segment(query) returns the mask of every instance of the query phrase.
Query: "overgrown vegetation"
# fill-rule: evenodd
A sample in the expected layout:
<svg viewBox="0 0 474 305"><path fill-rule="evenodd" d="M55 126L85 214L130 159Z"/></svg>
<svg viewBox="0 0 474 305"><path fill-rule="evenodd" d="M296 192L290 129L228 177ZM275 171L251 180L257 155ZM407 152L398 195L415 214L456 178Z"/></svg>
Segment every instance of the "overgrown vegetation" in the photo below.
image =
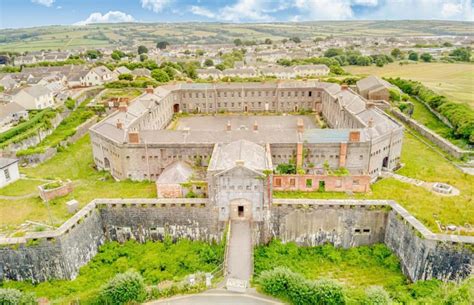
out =
<svg viewBox="0 0 474 305"><path fill-rule="evenodd" d="M37 133L41 130L45 130L52 127L51 120L57 115L57 111L49 108L39 111L32 111L29 113L30 119L24 122L19 123L18 125L0 134L0 148L5 147L11 143L17 143Z"/></svg>
<svg viewBox="0 0 474 305"><path fill-rule="evenodd" d="M34 292L37 297L45 297L57 304L66 304L78 300L82 303L88 303L95 302L99 304L105 304L101 300L110 300L120 295L120 301L107 304L123 304L131 300L143 300L142 284L154 286L169 281L179 281L188 275L199 271L210 272L220 265L223 259L224 246L220 244L210 244L203 242L183 239L173 243L168 237L162 242L149 242L142 244L132 241L121 244L114 242L107 243L100 248L98 254L85 266L80 269L79 276L73 281L61 280L56 280L34 284L26 282L5 282L1 284L2 288L13 288L26 292ZM131 269L135 270L139 273L125 273ZM99 303L96 301L99 294ZM116 275L124 272L124 275ZM175 293L180 291L173 289Z"/></svg>
<svg viewBox="0 0 474 305"><path fill-rule="evenodd" d="M255 249L254 256L254 267L257 283L264 292L269 293L293 304L387 304L387 294L395 304L459 304L468 305L473 296L474 279L469 279L459 285L433 280L410 283L402 273L398 259L386 246L382 244L345 249L336 248L330 245L311 247L300 247L291 242L284 244L277 240L273 240L268 246L260 246Z"/></svg>
<svg viewBox="0 0 474 305"><path fill-rule="evenodd" d="M408 94L419 98L448 119L453 126L453 137L462 138L468 141L472 144L474 144L474 111L468 105L453 103L443 96L436 93L419 82L397 78L389 78L388 81L397 86L404 92Z"/></svg>
<svg viewBox="0 0 474 305"><path fill-rule="evenodd" d="M67 117L63 120L51 134L46 137L36 146L23 150L17 152L17 156L30 155L32 154L43 153L49 148L54 147L58 147L62 141L63 141L75 134L76 128L94 115L94 111L85 106L90 102L90 99L86 99Z"/></svg>

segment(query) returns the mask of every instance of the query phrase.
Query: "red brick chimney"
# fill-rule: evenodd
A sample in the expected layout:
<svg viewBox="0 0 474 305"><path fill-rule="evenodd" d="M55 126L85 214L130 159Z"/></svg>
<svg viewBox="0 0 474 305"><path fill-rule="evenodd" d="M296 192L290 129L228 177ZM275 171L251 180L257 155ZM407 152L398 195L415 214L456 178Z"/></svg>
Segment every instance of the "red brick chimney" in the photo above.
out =
<svg viewBox="0 0 474 305"><path fill-rule="evenodd" d="M153 94L154 92L154 88L152 86L148 86L145 90L146 93L149 94Z"/></svg>
<svg viewBox="0 0 474 305"><path fill-rule="evenodd" d="M126 103L122 102L121 101L118 107L118 110L121 112L127 112L128 108Z"/></svg>
<svg viewBox="0 0 474 305"><path fill-rule="evenodd" d="M360 142L360 131L350 131L349 136L349 142Z"/></svg>
<svg viewBox="0 0 474 305"><path fill-rule="evenodd" d="M349 88L350 87L346 84L342 84L341 87L342 90L348 90Z"/></svg>
<svg viewBox="0 0 474 305"><path fill-rule="evenodd" d="M370 128L374 127L373 126L374 121L372 117L368 120L368 127Z"/></svg>
<svg viewBox="0 0 474 305"><path fill-rule="evenodd" d="M138 144L140 142L139 137L139 133L136 131L132 131L128 133L128 137L130 145L131 144Z"/></svg>
<svg viewBox="0 0 474 305"><path fill-rule="evenodd" d="M304 122L302 118L298 118L297 121L297 132L302 133L304 132Z"/></svg>
<svg viewBox="0 0 474 305"><path fill-rule="evenodd" d="M117 128L119 129L123 129L123 123L119 120L117 120L116 125Z"/></svg>

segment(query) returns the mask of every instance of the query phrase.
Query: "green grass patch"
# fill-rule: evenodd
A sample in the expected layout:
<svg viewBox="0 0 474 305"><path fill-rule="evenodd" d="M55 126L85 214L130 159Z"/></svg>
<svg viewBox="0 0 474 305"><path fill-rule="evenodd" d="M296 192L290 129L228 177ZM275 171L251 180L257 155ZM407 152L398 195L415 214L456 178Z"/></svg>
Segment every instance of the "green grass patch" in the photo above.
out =
<svg viewBox="0 0 474 305"><path fill-rule="evenodd" d="M292 271L302 275L307 279L313 280L328 279L335 280L343 284L347 304L363 304L365 290L373 286L381 286L387 291L396 304L468 304L474 292L474 280L468 280L458 286L453 283L443 283L437 280L423 281L412 283L402 274L398 258L383 244L343 249L336 248L330 245L311 247L300 247L292 242L284 244L277 240L273 240L268 246L258 246L254 252L254 270L257 281L260 274L267 270L272 270L278 267L286 267ZM454 299L459 303L450 303Z"/></svg>
<svg viewBox="0 0 474 305"><path fill-rule="evenodd" d="M162 242L149 242L142 244L132 241L121 244L114 242L110 242L101 247L98 254L85 266L80 269L79 276L74 280L56 280L35 284L11 281L0 284L4 288L12 288L35 293L37 297L46 297L55 304L69 304L74 301L79 300L81 304L91 300L99 293L101 287L117 274L133 269L139 272L143 277L147 285L155 285L164 281L177 281L182 279L187 275L200 271L205 272L211 272L223 262L224 244L210 244L198 241L191 241L183 239L173 244L169 238Z"/></svg>

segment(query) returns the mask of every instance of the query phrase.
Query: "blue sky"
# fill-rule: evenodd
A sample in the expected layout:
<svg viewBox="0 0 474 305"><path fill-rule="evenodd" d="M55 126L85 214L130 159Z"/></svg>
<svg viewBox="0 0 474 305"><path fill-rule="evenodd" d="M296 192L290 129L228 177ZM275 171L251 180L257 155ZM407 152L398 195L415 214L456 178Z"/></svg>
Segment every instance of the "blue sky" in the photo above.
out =
<svg viewBox="0 0 474 305"><path fill-rule="evenodd" d="M324 20L392 19L439 19L473 21L473 0L199 0L195 1L185 0L0 0L0 28L8 28L27 27L43 25L67 24L84 24L102 22L122 22L126 21L145 22L181 22L192 21L215 22L274 22Z"/></svg>

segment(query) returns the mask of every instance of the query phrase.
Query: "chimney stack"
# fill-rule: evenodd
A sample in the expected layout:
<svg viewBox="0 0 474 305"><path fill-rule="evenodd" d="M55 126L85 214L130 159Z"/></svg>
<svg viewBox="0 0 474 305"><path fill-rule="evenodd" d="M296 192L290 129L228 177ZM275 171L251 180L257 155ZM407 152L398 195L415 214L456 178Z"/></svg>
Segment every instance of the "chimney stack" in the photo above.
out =
<svg viewBox="0 0 474 305"><path fill-rule="evenodd" d="M236 165L239 166L244 166L245 163L244 160L236 160Z"/></svg>
<svg viewBox="0 0 474 305"><path fill-rule="evenodd" d="M119 129L123 129L123 123L118 119L116 123L116 127Z"/></svg>
<svg viewBox="0 0 474 305"><path fill-rule="evenodd" d="M360 142L360 131L350 131L349 136L349 142Z"/></svg>
<svg viewBox="0 0 474 305"><path fill-rule="evenodd" d="M127 110L128 108L126 103L122 102L120 102L118 108L119 111L122 112L127 112Z"/></svg>
<svg viewBox="0 0 474 305"><path fill-rule="evenodd" d="M258 125L257 121L255 121L253 126L253 130L256 131L258 131Z"/></svg>
<svg viewBox="0 0 474 305"><path fill-rule="evenodd" d="M373 126L374 121L372 117L368 120L368 127L370 128L374 127Z"/></svg>
<svg viewBox="0 0 474 305"><path fill-rule="evenodd" d="M154 88L152 86L148 86L145 90L146 93L149 94L153 94L154 92Z"/></svg>
<svg viewBox="0 0 474 305"><path fill-rule="evenodd" d="M348 90L349 88L350 87L346 84L342 84L341 87L342 90Z"/></svg>
<svg viewBox="0 0 474 305"><path fill-rule="evenodd" d="M130 144L138 144L140 142L139 139L139 133L136 131L130 131L128 134L128 139Z"/></svg>
<svg viewBox="0 0 474 305"><path fill-rule="evenodd" d="M231 124L230 119L227 123L226 127L226 131L231 131Z"/></svg>
<svg viewBox="0 0 474 305"><path fill-rule="evenodd" d="M304 132L304 122L302 118L298 118L297 121L297 132L302 133Z"/></svg>
<svg viewBox="0 0 474 305"><path fill-rule="evenodd" d="M372 102L368 101L366 103L366 109L370 109L374 107L376 105Z"/></svg>

